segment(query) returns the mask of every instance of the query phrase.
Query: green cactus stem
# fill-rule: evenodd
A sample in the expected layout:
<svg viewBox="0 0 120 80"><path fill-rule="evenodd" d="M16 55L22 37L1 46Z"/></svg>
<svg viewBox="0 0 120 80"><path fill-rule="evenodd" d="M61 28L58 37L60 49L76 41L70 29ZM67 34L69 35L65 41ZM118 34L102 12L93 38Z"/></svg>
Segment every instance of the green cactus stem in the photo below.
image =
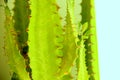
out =
<svg viewBox="0 0 120 80"><path fill-rule="evenodd" d="M6 63L10 68L8 71L9 80L100 80L99 75L98 59L97 46L96 28L95 17L94 4L94 0L13 0L2 0L4 1L4 5L0 4L4 9L5 13L3 15L5 16L5 20L4 25L5 30L4 34L4 38L0 39L1 40L0 42L4 43L4 45L2 49L0 49L7 59L8 59ZM12 6L14 6L11 10L9 6L7 5L12 1L13 1ZM0 74L0 80L5 78L3 78ZM1 59L1 54L0 57Z"/></svg>

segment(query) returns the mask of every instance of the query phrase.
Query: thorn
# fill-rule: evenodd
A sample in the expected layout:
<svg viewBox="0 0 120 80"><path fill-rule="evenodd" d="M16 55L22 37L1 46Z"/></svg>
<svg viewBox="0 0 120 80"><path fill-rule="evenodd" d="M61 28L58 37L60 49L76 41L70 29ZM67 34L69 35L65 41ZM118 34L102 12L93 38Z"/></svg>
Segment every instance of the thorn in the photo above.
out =
<svg viewBox="0 0 120 80"><path fill-rule="evenodd" d="M27 40L27 43L31 41L29 40Z"/></svg>
<svg viewBox="0 0 120 80"><path fill-rule="evenodd" d="M57 67L60 68L61 68L61 66Z"/></svg>
<svg viewBox="0 0 120 80"><path fill-rule="evenodd" d="M92 66L88 66L87 69L87 70L91 70L93 67Z"/></svg>
<svg viewBox="0 0 120 80"><path fill-rule="evenodd" d="M82 5L82 1L81 3L78 4L81 5Z"/></svg>
<svg viewBox="0 0 120 80"><path fill-rule="evenodd" d="M68 72L64 72L64 75L70 74Z"/></svg>
<svg viewBox="0 0 120 80"><path fill-rule="evenodd" d="M92 75L92 76L96 74L94 71L91 75Z"/></svg>
<svg viewBox="0 0 120 80"><path fill-rule="evenodd" d="M24 44L24 46L28 46L29 48L28 41L25 41Z"/></svg>
<svg viewBox="0 0 120 80"><path fill-rule="evenodd" d="M56 34L56 38L59 38L58 34L57 36Z"/></svg>
<svg viewBox="0 0 120 80"><path fill-rule="evenodd" d="M28 16L29 20L32 16Z"/></svg>
<svg viewBox="0 0 120 80"><path fill-rule="evenodd" d="M73 62L71 65L72 66L74 66Z"/></svg>
<svg viewBox="0 0 120 80"><path fill-rule="evenodd" d="M28 4L31 5L31 1L29 0L28 0Z"/></svg>
<svg viewBox="0 0 120 80"><path fill-rule="evenodd" d="M94 26L90 26L90 28L96 28Z"/></svg>
<svg viewBox="0 0 120 80"><path fill-rule="evenodd" d="M59 43L57 46L56 44L56 48L61 49L62 49L62 47Z"/></svg>
<svg viewBox="0 0 120 80"><path fill-rule="evenodd" d="M88 6L91 8L93 8L93 5L91 4Z"/></svg>
<svg viewBox="0 0 120 80"><path fill-rule="evenodd" d="M25 54L22 53L22 57L23 55L24 59L27 59L27 56L29 55Z"/></svg>
<svg viewBox="0 0 120 80"><path fill-rule="evenodd" d="M90 46L94 44L91 42L87 44L89 45L87 46Z"/></svg>
<svg viewBox="0 0 120 80"><path fill-rule="evenodd" d="M10 32L16 32L14 30L10 30Z"/></svg>
<svg viewBox="0 0 120 80"><path fill-rule="evenodd" d="M63 58L63 56L57 56L57 58Z"/></svg>
<svg viewBox="0 0 120 80"><path fill-rule="evenodd" d="M63 39L62 41L58 41L56 42L60 44L63 43Z"/></svg>
<svg viewBox="0 0 120 80"><path fill-rule="evenodd" d="M92 59L89 61L92 62L96 60Z"/></svg>
<svg viewBox="0 0 120 80"><path fill-rule="evenodd" d="M57 14L59 12L54 12L52 13Z"/></svg>
<svg viewBox="0 0 120 80"><path fill-rule="evenodd" d="M18 46L18 44L15 39L15 46Z"/></svg>
<svg viewBox="0 0 120 80"><path fill-rule="evenodd" d="M52 4L55 5L57 9L57 12L60 8L60 6L59 6L55 3Z"/></svg>
<svg viewBox="0 0 120 80"><path fill-rule="evenodd" d="M17 36L16 32L12 32L12 34L13 36Z"/></svg>
<svg viewBox="0 0 120 80"><path fill-rule="evenodd" d="M31 7L28 5L25 7L29 9Z"/></svg>
<svg viewBox="0 0 120 80"><path fill-rule="evenodd" d="M57 27L60 27L58 26L60 25L56 24Z"/></svg>
<svg viewBox="0 0 120 80"><path fill-rule="evenodd" d="M7 38L5 37L7 36L3 36L3 39Z"/></svg>
<svg viewBox="0 0 120 80"><path fill-rule="evenodd" d="M90 54L95 53L93 51L89 51L86 53Z"/></svg>
<svg viewBox="0 0 120 80"><path fill-rule="evenodd" d="M60 21L61 20L64 18L60 17Z"/></svg>
<svg viewBox="0 0 120 80"><path fill-rule="evenodd" d="M61 9L59 8L61 7L56 4L57 10Z"/></svg>
<svg viewBox="0 0 120 80"><path fill-rule="evenodd" d="M26 28L26 32L30 31L28 30L30 29Z"/></svg>
<svg viewBox="0 0 120 80"><path fill-rule="evenodd" d="M65 26L64 28L61 29L65 32L66 30Z"/></svg>
<svg viewBox="0 0 120 80"><path fill-rule="evenodd" d="M73 79L74 77L70 75L70 78Z"/></svg>
<svg viewBox="0 0 120 80"><path fill-rule="evenodd" d="M5 49L5 46L1 47L4 49Z"/></svg>
<svg viewBox="0 0 120 80"><path fill-rule="evenodd" d="M91 15L90 18L91 19L95 18Z"/></svg>
<svg viewBox="0 0 120 80"><path fill-rule="evenodd" d="M90 38L91 37L95 34L89 34Z"/></svg>
<svg viewBox="0 0 120 80"><path fill-rule="evenodd" d="M82 47L78 45L77 44L77 48L80 49Z"/></svg>

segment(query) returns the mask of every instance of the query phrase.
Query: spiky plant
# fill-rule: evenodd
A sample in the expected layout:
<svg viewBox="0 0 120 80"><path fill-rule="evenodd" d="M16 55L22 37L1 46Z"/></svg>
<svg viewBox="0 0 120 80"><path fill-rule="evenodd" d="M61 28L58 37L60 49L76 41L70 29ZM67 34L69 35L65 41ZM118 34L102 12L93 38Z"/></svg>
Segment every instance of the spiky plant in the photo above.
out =
<svg viewBox="0 0 120 80"><path fill-rule="evenodd" d="M94 0L4 0L4 4L1 4L1 12L5 12L2 14L0 14L0 16L6 16L3 18L1 18L1 24L3 24L0 28L2 30L4 27L5 31L1 31L1 32L4 36L5 37L1 37L0 42L4 43L0 48L0 53L1 51L0 57L2 58L3 54L5 54L6 60L7 58L6 65L3 66L8 66L9 68L6 72L7 74L7 71L11 74L5 75L10 78L7 78L7 80L99 80L98 59L97 49L96 28L94 8ZM9 4L14 6L14 8L10 8ZM6 78L0 76L0 80L4 79Z"/></svg>

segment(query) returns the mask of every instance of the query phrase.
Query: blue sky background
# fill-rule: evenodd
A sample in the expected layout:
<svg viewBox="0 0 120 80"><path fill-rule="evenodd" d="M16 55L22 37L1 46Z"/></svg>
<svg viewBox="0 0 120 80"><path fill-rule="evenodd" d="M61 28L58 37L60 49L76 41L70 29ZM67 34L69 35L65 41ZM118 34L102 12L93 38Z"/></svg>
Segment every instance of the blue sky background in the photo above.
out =
<svg viewBox="0 0 120 80"><path fill-rule="evenodd" d="M99 54L100 72L101 80L120 80L120 24L119 26L120 22L120 0L95 0L96 12L97 28L98 40Z"/></svg>

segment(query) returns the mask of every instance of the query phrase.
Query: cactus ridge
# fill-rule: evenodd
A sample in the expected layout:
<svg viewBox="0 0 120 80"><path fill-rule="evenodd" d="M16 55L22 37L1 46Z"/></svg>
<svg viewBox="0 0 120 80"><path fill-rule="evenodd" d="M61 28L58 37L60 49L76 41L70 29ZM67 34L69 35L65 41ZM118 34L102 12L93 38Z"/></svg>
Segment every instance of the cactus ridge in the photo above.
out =
<svg viewBox="0 0 120 80"><path fill-rule="evenodd" d="M91 16L90 11L90 0L86 1L88 0L83 0L81 4L82 8L82 14L81 12L82 18L82 19L81 23L84 24L86 22L88 22L88 26L89 26L90 20L90 14ZM88 46L88 44L90 41L89 37L88 39L84 40L86 41L84 42L86 51L85 50L86 55L85 59L86 57L86 64L88 72L88 73L90 76L91 78L91 73L93 72L92 69L91 65L92 67L90 60L92 59L92 55L87 53L91 51L91 46ZM89 27L88 28L89 30ZM91 67L91 68L90 69L90 67Z"/></svg>
<svg viewBox="0 0 120 80"><path fill-rule="evenodd" d="M76 49L75 36L74 37L73 30L71 24L71 23L70 19L71 21L70 14L67 10L66 21L66 25L64 26L65 30L64 38L63 42L63 46L62 50L63 54L61 65L61 68L58 74L61 76L61 77L70 73L70 70L73 65L74 61L76 57L76 53L75 55ZM71 55L75 54L74 55L74 56ZM67 46L70 45L72 46Z"/></svg>
<svg viewBox="0 0 120 80"><path fill-rule="evenodd" d="M58 14L58 6L60 5L55 4L55 0L46 0L42 1L43 0L39 1L33 2L31 5L32 12L32 16L30 20L31 20L29 30L30 28L29 34L34 36L34 37L38 37L35 39L33 39L33 37L29 36L30 41L29 44L30 49L29 54L30 52L29 56L32 63L30 63L31 67L33 71L33 75L32 73L33 79L39 80L37 79L40 79L36 75L41 76L41 80L42 79L44 80L46 77L46 80L55 80L57 79L56 75L60 68L61 59L63 55L62 49L63 45L63 35L64 31L62 29L60 21L61 19L59 15ZM39 64L40 65L34 64L34 62L37 63L34 57L35 57L40 61L38 62ZM39 71L38 74L36 74L36 69L39 69L40 73ZM35 5L36 6L40 6L39 9L36 9ZM36 57L36 56L40 55L39 56L41 57ZM38 51L35 50L38 49L40 50ZM43 8L46 7L46 9ZM42 4L41 1L43 2ZM37 54L32 54L35 53ZM41 11L42 9L42 13ZM49 14L48 12L49 10ZM35 47L33 48L31 47ZM52 7L49 7L50 6ZM42 64L44 65L41 65ZM52 68L54 69L51 69Z"/></svg>
<svg viewBox="0 0 120 80"><path fill-rule="evenodd" d="M89 33L88 38L85 39L85 43L84 41L86 52L85 50L86 57L85 55L86 61L85 59L86 63L86 64L89 76L90 76L89 79L91 80L95 80L95 78L97 79L97 77L96 78L95 76L95 71L93 67L95 65L93 63L97 62L93 60L95 59L93 58L97 58L95 57L96 55L94 51L93 52L93 45L95 48L96 45L95 46L96 42L93 41L97 38L95 38L96 35L94 34L96 34L93 29L95 29L95 25L94 27L95 24L92 19L94 19L93 15L94 17L94 12L90 12L94 9L92 9L93 7L93 1L91 0L83 0L81 4L82 8L82 14L81 12L82 18L82 19L81 23L84 24L86 22L88 22L88 29L85 31L89 30ZM93 22L93 24L90 23ZM94 50L97 51L95 49Z"/></svg>
<svg viewBox="0 0 120 80"><path fill-rule="evenodd" d="M25 63L23 58L20 54L19 50L18 49L18 45L16 41L17 36L15 35L16 33L13 26L14 25L13 18L10 11L9 7L8 7L6 3L5 10L5 25L4 26L6 31L5 32L5 42L4 40L5 44L4 48L5 46L4 50L5 48L5 53L8 58L8 63L10 67L11 71L10 72L12 75L11 79L14 79L15 78L14 73L19 77L15 77L18 79L19 78L21 80L25 79L28 80L29 78L29 76L26 72L25 67ZM24 77L25 75L26 77L27 78Z"/></svg>

